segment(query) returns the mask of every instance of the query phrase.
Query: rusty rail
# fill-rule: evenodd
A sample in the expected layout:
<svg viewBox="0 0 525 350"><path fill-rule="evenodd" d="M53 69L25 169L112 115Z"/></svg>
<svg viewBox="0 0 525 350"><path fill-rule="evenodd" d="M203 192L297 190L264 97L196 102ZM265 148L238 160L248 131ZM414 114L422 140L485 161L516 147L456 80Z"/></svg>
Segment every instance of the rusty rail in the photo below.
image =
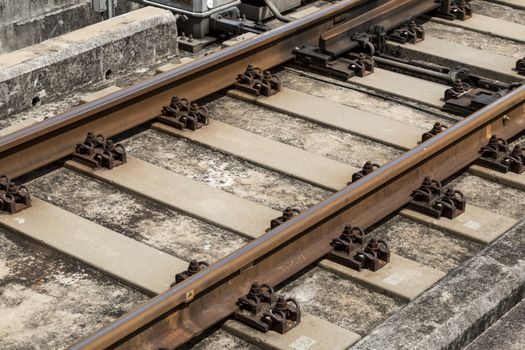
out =
<svg viewBox="0 0 525 350"><path fill-rule="evenodd" d="M81 142L89 131L111 137L153 119L158 116L163 106L168 104L174 94L193 100L201 98L234 84L238 74L243 73L249 63L264 70L281 64L293 58L292 49L299 44L316 44L320 34L333 27L335 22L339 23L347 17L362 14L387 0L346 0L339 3L260 35L250 40L220 51L145 81L36 124L0 138L0 173L14 178L72 154L75 144Z"/></svg>
<svg viewBox="0 0 525 350"><path fill-rule="evenodd" d="M402 207L410 200L412 192L426 175L441 181L467 166L479 157L479 150L493 134L508 139L525 130L525 85L521 87L408 152L303 213L297 216L201 272L153 299L102 329L78 344L72 349L98 349L116 345L125 349L175 348L212 325L229 316L235 309L235 303L248 289L251 283L256 280L275 286L325 256L331 249L330 242L339 235L343 227L349 223L362 227L369 227Z"/></svg>

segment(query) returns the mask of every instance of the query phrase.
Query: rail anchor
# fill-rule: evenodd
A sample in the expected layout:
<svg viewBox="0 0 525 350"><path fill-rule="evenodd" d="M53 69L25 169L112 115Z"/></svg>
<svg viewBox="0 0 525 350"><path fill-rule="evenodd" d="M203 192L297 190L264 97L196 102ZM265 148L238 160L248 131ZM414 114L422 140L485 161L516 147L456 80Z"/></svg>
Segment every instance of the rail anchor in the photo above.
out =
<svg viewBox="0 0 525 350"><path fill-rule="evenodd" d="M194 259L190 261L188 269L182 272L175 275L175 282L170 285L170 287L172 287L181 282L185 280L195 274L203 270L209 266L209 264L205 261L198 261Z"/></svg>
<svg viewBox="0 0 525 350"><path fill-rule="evenodd" d="M362 169L352 175L352 181L346 184L349 185L353 182L357 181L367 175L371 173L376 169L380 167L380 165L376 163L372 163L371 161L367 161L363 166Z"/></svg>
<svg viewBox="0 0 525 350"><path fill-rule="evenodd" d="M499 172L506 173L510 171L519 174L523 173L525 170L525 155L521 146L522 145L517 145L510 151L506 141L494 135L492 135L487 145L482 147L480 151L481 157L475 162L482 166L495 170Z"/></svg>
<svg viewBox="0 0 525 350"><path fill-rule="evenodd" d="M277 227L283 223L289 220L293 217L301 213L300 212L297 208L286 207L283 211L283 212L282 216L280 216L270 221L270 228L267 228L266 231L267 232Z"/></svg>
<svg viewBox="0 0 525 350"><path fill-rule="evenodd" d="M301 315L300 305L295 299L282 296L275 294L273 288L266 284L260 284L254 281L247 295L238 299L237 304L238 308L234 315L234 319L248 326L264 333L270 330L283 334L287 332L301 322Z"/></svg>
<svg viewBox="0 0 525 350"><path fill-rule="evenodd" d="M436 218L443 217L450 219L457 217L465 211L466 203L466 199L462 192L450 188L444 189L439 181L434 180L429 177L425 177L422 184L411 195L413 199L407 205L408 208Z"/></svg>
<svg viewBox="0 0 525 350"><path fill-rule="evenodd" d="M415 20L412 20L402 25L395 29L390 33L388 34L389 40L397 42L403 44L410 43L415 44L424 40L425 35L424 28L421 26L416 24Z"/></svg>
<svg viewBox="0 0 525 350"><path fill-rule="evenodd" d="M200 106L196 103L192 103L187 99L176 96L173 96L169 106L163 107L159 120L164 123L180 130L187 129L194 131L201 128L209 123L209 115L208 110L204 107Z"/></svg>
<svg viewBox="0 0 525 350"><path fill-rule="evenodd" d="M0 210L13 214L18 212L26 208L31 206L31 200L30 195L28 189L24 186L18 186L5 175L0 175Z"/></svg>
<svg viewBox="0 0 525 350"><path fill-rule="evenodd" d="M435 15L449 20L454 20L458 19L463 21L472 17L472 8L470 4L470 0L441 0L441 6L435 11Z"/></svg>
<svg viewBox="0 0 525 350"><path fill-rule="evenodd" d="M365 268L375 272L390 262L390 251L386 242L382 240L378 240L367 236L361 228L346 225L340 237L336 238L330 243L334 248L328 255L329 259L358 271L360 271Z"/></svg>
<svg viewBox="0 0 525 350"><path fill-rule="evenodd" d="M446 130L448 127L444 125L439 122L436 122L432 128L431 130L422 134L422 138L420 142L420 143L424 142L433 137Z"/></svg>
<svg viewBox="0 0 525 350"><path fill-rule="evenodd" d="M235 83L235 88L245 91L253 95L258 96L262 95L268 97L281 91L281 82L279 78L273 75L268 71L263 72L260 68L249 65L248 66L244 73L238 75L236 85Z"/></svg>
<svg viewBox="0 0 525 350"><path fill-rule="evenodd" d="M524 57L521 59L517 60L516 65L514 70L519 74L521 75L525 75L525 57Z"/></svg>
<svg viewBox="0 0 525 350"><path fill-rule="evenodd" d="M112 140L108 139L106 140L104 136L100 135L95 136L94 132L89 132L85 140L82 144L77 144L73 155L73 159L78 162L96 169L101 168L111 169L127 162L127 156L124 147L120 144L114 144Z"/></svg>

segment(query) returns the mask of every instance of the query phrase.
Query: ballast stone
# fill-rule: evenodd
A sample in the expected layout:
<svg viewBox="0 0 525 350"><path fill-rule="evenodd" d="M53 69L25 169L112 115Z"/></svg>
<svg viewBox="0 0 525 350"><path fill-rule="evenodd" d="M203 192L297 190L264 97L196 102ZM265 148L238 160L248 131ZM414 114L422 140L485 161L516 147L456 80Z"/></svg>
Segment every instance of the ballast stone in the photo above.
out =
<svg viewBox="0 0 525 350"><path fill-rule="evenodd" d="M468 344L522 299L525 293L525 260L522 255L525 248L525 221L521 221L493 243L461 266L451 272L437 284L391 317L350 349L357 350L448 349L460 349Z"/></svg>
<svg viewBox="0 0 525 350"><path fill-rule="evenodd" d="M73 91L78 90L90 83L101 81L116 73L136 68L145 64L153 64L160 59L177 53L177 40L176 17L169 11L151 7L145 7L46 41L35 45L0 56L0 117L9 115L47 101L61 97Z"/></svg>

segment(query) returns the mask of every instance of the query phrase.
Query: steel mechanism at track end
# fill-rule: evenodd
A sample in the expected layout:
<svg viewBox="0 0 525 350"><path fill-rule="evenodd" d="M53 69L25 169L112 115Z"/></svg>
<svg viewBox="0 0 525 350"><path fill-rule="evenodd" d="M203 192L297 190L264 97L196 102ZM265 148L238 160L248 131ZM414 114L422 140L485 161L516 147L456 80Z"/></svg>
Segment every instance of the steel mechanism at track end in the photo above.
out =
<svg viewBox="0 0 525 350"><path fill-rule="evenodd" d="M472 17L473 12L470 4L470 0L441 0L441 6L432 13L436 16L444 18L450 20L460 20L464 21Z"/></svg>
<svg viewBox="0 0 525 350"><path fill-rule="evenodd" d="M450 187L446 188L443 188L440 182L429 177L425 177L422 183L411 195L413 199L408 203L407 208L436 218L443 217L450 219L457 217L465 211L466 203L466 199L463 193Z"/></svg>
<svg viewBox="0 0 525 350"><path fill-rule="evenodd" d="M266 229L266 233L267 232L277 227L283 223L289 220L300 213L300 210L290 207L286 207L283 211L281 216L271 220L270 225L270 227Z"/></svg>
<svg viewBox="0 0 525 350"><path fill-rule="evenodd" d="M175 275L175 282L170 285L170 288L192 276L203 270L209 266L209 265L210 264L205 261L198 261L194 259L190 261L190 262L187 270L184 271Z"/></svg>
<svg viewBox="0 0 525 350"><path fill-rule="evenodd" d="M448 128L447 126L440 123L441 122L437 122L433 125L432 129L427 132L423 133L422 136L421 141L417 143L422 143L446 130Z"/></svg>
<svg viewBox="0 0 525 350"><path fill-rule="evenodd" d="M415 21L411 20L393 30L388 36L389 40L404 44L410 43L411 44L415 44L424 40L425 36L425 32L423 26L417 25Z"/></svg>
<svg viewBox="0 0 525 350"><path fill-rule="evenodd" d="M494 135L492 135L487 145L483 146L480 151L481 155L476 162L476 164L495 170L502 173L513 172L519 174L523 173L525 170L525 154L521 145L516 145L510 150L506 141Z"/></svg>
<svg viewBox="0 0 525 350"><path fill-rule="evenodd" d="M380 165L376 163L372 163L371 161L366 161L361 170L353 174L352 175L352 181L347 183L347 185L349 185L354 182L373 172L376 169L380 168Z"/></svg>
<svg viewBox="0 0 525 350"><path fill-rule="evenodd" d="M201 128L209 123L209 115L208 110L204 107L192 102L185 98L180 98L177 96L173 96L169 106L163 106L159 119L161 122L174 127L180 130L188 129L194 131Z"/></svg>
<svg viewBox="0 0 525 350"><path fill-rule="evenodd" d="M525 57L522 58L517 60L514 70L519 74L521 75L525 75Z"/></svg>
<svg viewBox="0 0 525 350"><path fill-rule="evenodd" d="M360 228L346 225L341 235L330 243L334 249L328 254L328 258L333 261L358 271L360 271L365 268L375 272L383 267L390 262L390 252L388 244L385 241L370 237Z"/></svg>
<svg viewBox="0 0 525 350"><path fill-rule="evenodd" d="M235 84L235 88L249 93L256 96L264 96L268 97L281 91L282 86L279 77L273 75L268 71L263 72L260 68L249 65L248 66L243 74L239 74L237 78L237 83Z"/></svg>
<svg viewBox="0 0 525 350"><path fill-rule="evenodd" d="M120 144L114 144L112 140L108 139L106 140L103 135L99 135L95 136L94 132L89 132L84 142L76 145L74 154L73 155L73 160L93 168L95 169L102 168L112 169L127 162L127 156L124 147Z"/></svg>
<svg viewBox="0 0 525 350"><path fill-rule="evenodd" d="M1 174L0 179L0 210L12 214L19 212L22 210L31 206L31 201L30 194L28 190L25 186L17 186L14 181L10 180L7 176Z"/></svg>
<svg viewBox="0 0 525 350"><path fill-rule="evenodd" d="M248 326L264 333L271 330L279 333L284 334L300 323L301 319L301 314L300 305L294 298L287 298L276 294L271 286L254 282L251 286L248 294L238 299L237 304L238 308L234 314L234 319Z"/></svg>

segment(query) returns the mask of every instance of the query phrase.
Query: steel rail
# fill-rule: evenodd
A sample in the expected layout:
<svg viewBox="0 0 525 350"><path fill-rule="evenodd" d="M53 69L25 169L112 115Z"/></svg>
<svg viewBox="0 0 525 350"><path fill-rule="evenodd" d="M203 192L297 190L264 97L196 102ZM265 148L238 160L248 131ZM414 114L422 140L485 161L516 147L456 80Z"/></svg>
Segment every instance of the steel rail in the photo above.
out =
<svg viewBox="0 0 525 350"><path fill-rule="evenodd" d="M426 175L441 181L469 165L479 157L479 151L492 135L507 139L525 131L525 86L521 86L510 93L389 163L280 226L178 285L161 294L100 330L76 345L72 349L97 349L117 346L124 349L140 349L175 348L231 314L235 309L238 298L245 294L254 280L275 286L322 258L331 250L330 241L339 235L346 224L369 227L404 206L411 198L412 191L419 186Z"/></svg>
<svg viewBox="0 0 525 350"><path fill-rule="evenodd" d="M316 44L320 34L328 30L348 17L360 15L386 2L386 0L345 0L319 11L248 40L157 76L149 80L121 90L110 95L83 105L61 114L0 138L0 173L13 178L24 174L72 154L76 143L82 142L88 131L102 134L108 138L151 120L158 116L163 106L168 104L172 96L176 95L193 100L201 98L234 84L236 77L246 69L247 65L251 64L265 70L283 63L293 58L292 50L298 44ZM401 0L389 0L395 2Z"/></svg>

